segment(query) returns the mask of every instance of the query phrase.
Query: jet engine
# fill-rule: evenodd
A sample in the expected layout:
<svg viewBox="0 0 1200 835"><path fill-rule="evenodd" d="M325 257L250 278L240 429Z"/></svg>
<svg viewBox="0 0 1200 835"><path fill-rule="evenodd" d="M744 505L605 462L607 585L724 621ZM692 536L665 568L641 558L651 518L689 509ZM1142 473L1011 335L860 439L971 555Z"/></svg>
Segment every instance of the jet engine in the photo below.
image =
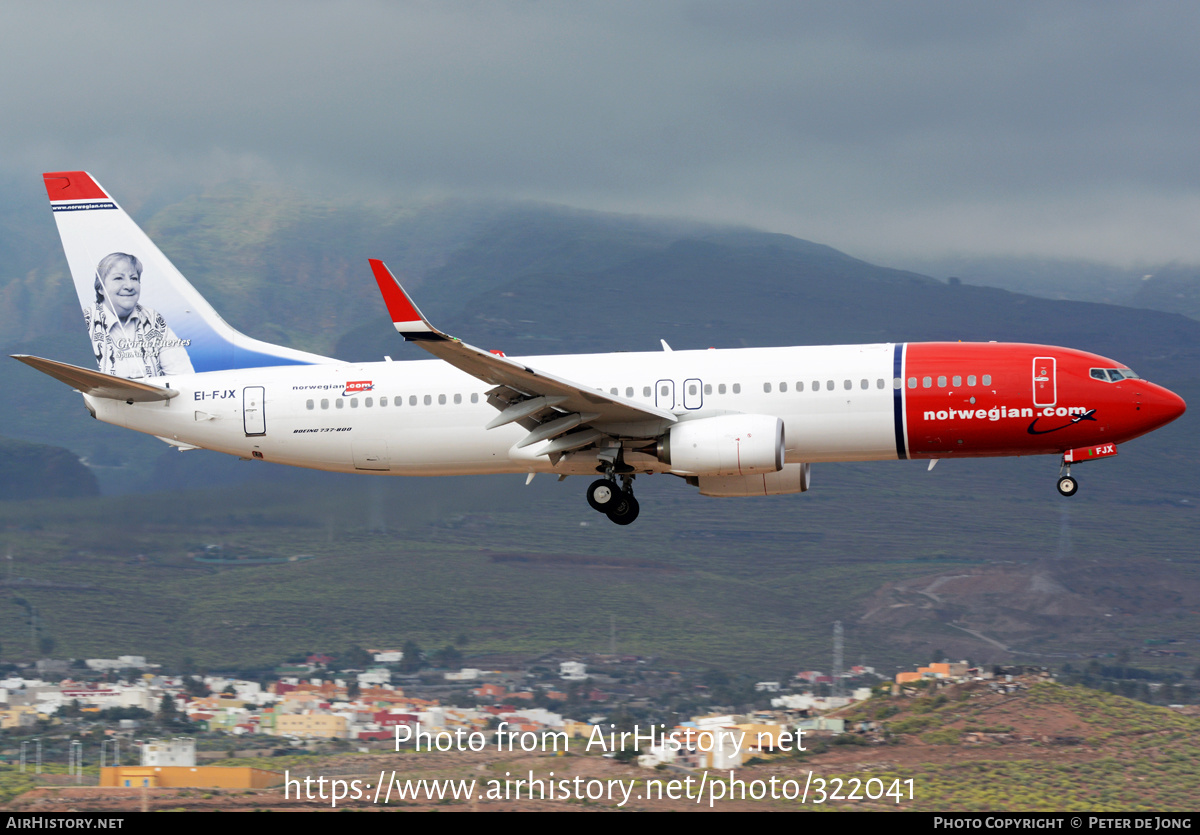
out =
<svg viewBox="0 0 1200 835"><path fill-rule="evenodd" d="M657 458L669 466L672 473L688 476L740 476L781 471L784 466L784 423L775 416L735 414L681 421L673 425L658 442Z"/></svg>

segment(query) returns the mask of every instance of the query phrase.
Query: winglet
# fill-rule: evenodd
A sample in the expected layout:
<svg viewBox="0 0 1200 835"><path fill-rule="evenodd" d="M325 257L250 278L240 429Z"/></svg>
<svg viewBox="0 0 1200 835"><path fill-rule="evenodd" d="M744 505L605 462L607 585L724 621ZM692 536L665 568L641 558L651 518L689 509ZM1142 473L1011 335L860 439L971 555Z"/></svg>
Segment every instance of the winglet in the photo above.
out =
<svg viewBox="0 0 1200 835"><path fill-rule="evenodd" d="M408 340L445 338L445 335L435 329L422 314L385 264L377 259L369 259L370 265L396 330Z"/></svg>

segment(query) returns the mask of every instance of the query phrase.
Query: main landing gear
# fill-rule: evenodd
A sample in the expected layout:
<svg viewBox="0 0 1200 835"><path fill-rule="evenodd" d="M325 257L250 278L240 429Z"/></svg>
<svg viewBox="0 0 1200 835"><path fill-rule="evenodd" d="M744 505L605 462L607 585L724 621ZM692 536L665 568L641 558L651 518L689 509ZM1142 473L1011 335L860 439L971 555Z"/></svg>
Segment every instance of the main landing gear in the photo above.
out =
<svg viewBox="0 0 1200 835"><path fill-rule="evenodd" d="M619 525L629 525L638 517L640 508L632 492L633 474L620 474L621 483L619 487L611 470L605 478L594 481L587 489L587 501L592 508L607 515L610 520Z"/></svg>
<svg viewBox="0 0 1200 835"><path fill-rule="evenodd" d="M1071 467L1069 462L1064 459L1060 467L1060 472L1057 484L1057 489L1060 494L1065 497L1070 497L1076 494L1078 487L1077 481L1071 476L1070 471Z"/></svg>

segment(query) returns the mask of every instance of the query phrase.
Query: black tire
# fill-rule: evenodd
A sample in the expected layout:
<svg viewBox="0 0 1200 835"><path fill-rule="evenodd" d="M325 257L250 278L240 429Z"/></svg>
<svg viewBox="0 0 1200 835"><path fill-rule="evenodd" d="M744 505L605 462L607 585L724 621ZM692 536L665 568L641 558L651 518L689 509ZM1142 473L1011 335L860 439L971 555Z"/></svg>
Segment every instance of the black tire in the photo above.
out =
<svg viewBox="0 0 1200 835"><path fill-rule="evenodd" d="M1067 497L1075 495L1078 489L1078 483L1072 476L1063 476L1058 480L1057 487L1058 491L1062 496Z"/></svg>
<svg viewBox="0 0 1200 835"><path fill-rule="evenodd" d="M607 513L609 519L619 525L628 525L637 519L640 511L639 503L633 496L622 493L621 497Z"/></svg>
<svg viewBox="0 0 1200 835"><path fill-rule="evenodd" d="M615 482L607 479L600 479L589 485L586 495L588 504L598 512L607 513L618 499L624 495Z"/></svg>

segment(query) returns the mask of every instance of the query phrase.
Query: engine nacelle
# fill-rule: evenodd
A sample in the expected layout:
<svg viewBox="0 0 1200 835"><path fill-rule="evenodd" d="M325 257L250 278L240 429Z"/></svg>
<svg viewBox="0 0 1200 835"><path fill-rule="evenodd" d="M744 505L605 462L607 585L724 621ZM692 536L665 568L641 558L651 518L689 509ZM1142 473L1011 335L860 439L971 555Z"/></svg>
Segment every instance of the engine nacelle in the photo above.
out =
<svg viewBox="0 0 1200 835"><path fill-rule="evenodd" d="M675 423L658 443L657 453L659 460L668 465L672 473L695 476L739 476L780 471L784 466L784 424L780 418L764 415L723 415Z"/></svg>
<svg viewBox="0 0 1200 835"><path fill-rule="evenodd" d="M810 481L810 463L788 463L780 471L760 474L733 476L699 477L694 480L702 495L717 497L736 497L778 495L804 492L808 490Z"/></svg>

